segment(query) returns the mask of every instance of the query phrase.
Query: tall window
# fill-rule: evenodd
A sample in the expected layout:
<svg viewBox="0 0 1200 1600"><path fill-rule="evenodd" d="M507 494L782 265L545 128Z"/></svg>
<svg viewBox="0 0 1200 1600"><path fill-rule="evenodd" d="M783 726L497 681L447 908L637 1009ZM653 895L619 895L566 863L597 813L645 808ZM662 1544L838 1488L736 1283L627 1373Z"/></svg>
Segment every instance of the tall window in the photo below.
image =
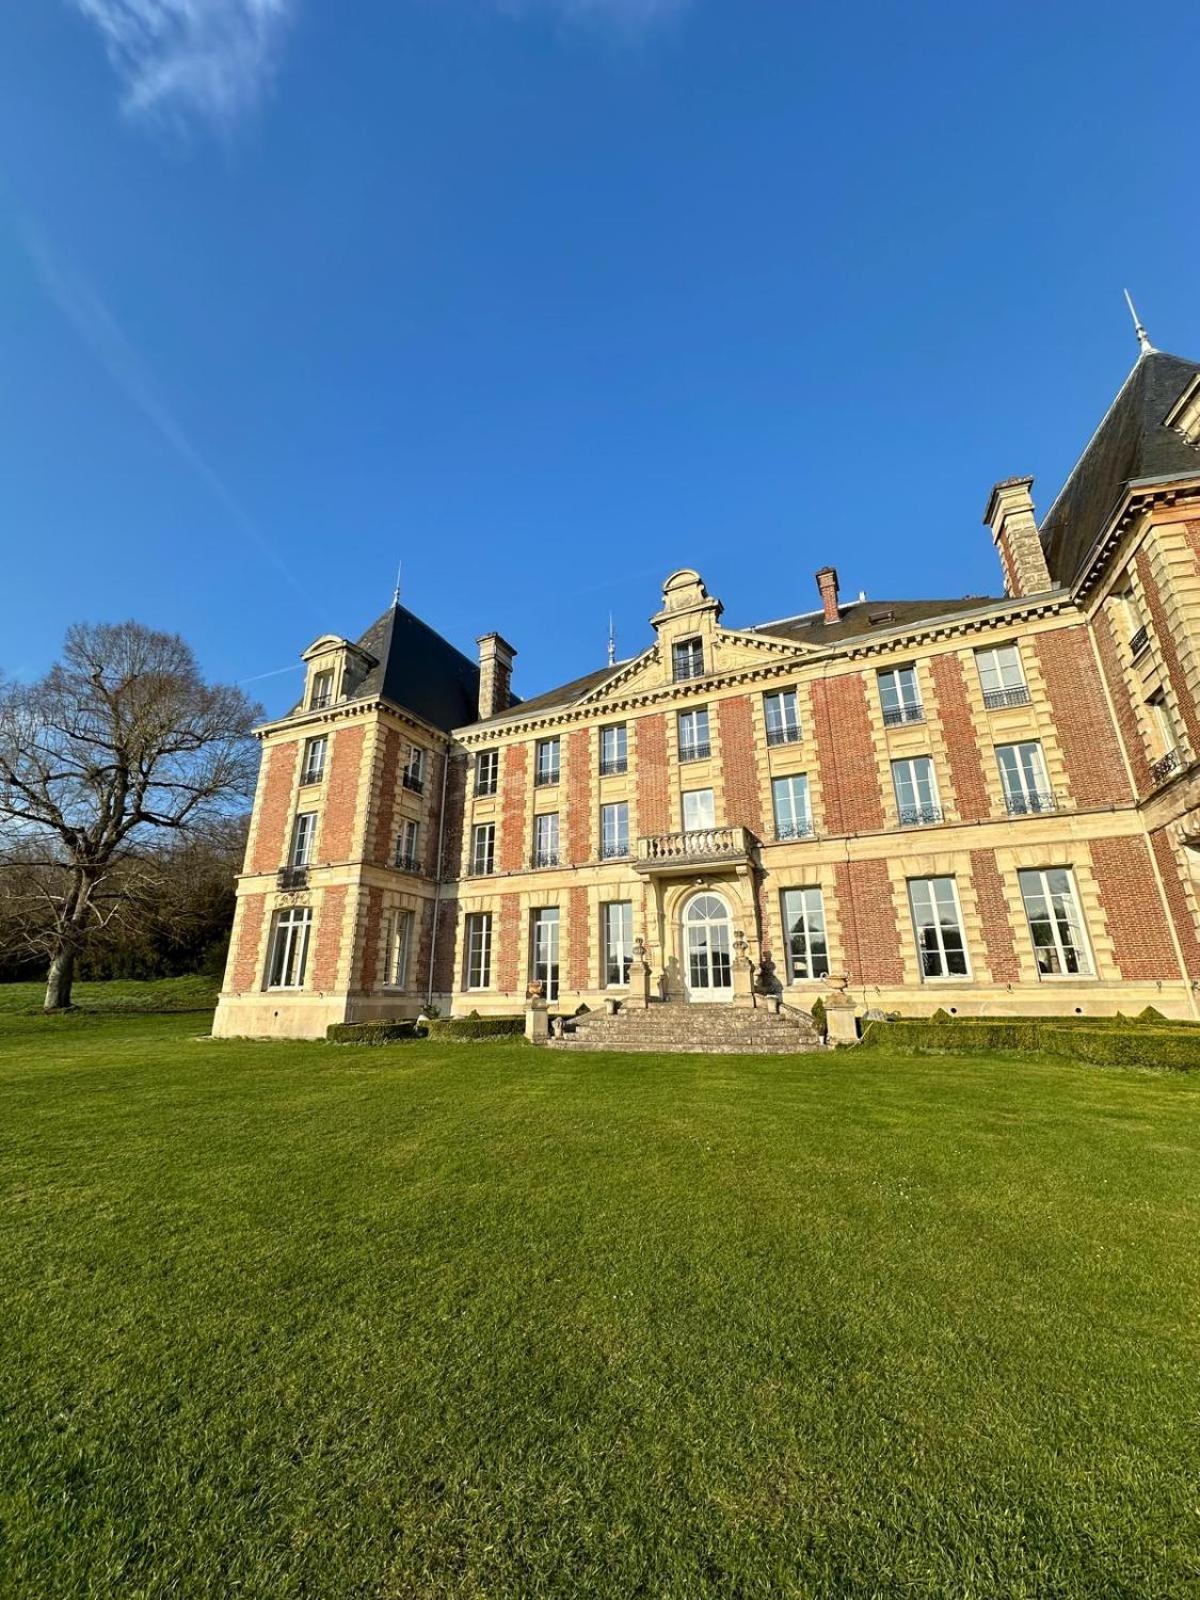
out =
<svg viewBox="0 0 1200 1600"><path fill-rule="evenodd" d="M554 784L559 781L560 769L560 742L557 737L538 741L536 746L535 767L535 783L539 785Z"/></svg>
<svg viewBox="0 0 1200 1600"><path fill-rule="evenodd" d="M800 774L772 779L772 794L776 839L783 840L806 837L812 833L812 827L809 806L809 789L807 775Z"/></svg>
<svg viewBox="0 0 1200 1600"><path fill-rule="evenodd" d="M996 747L996 751L1007 812L1013 816L1039 813L1055 809L1055 797L1049 786L1041 744L1036 740Z"/></svg>
<svg viewBox="0 0 1200 1600"><path fill-rule="evenodd" d="M1073 874L1067 867L1040 870L1022 870L1018 877L1039 973L1043 977L1066 976L1090 976L1092 969Z"/></svg>
<svg viewBox="0 0 1200 1600"><path fill-rule="evenodd" d="M673 678L677 682L702 676L704 670L702 641L696 638L675 642L672 648Z"/></svg>
<svg viewBox="0 0 1200 1600"><path fill-rule="evenodd" d="M989 710L1007 706L1027 704L1030 698L1018 647L1012 644L975 651L976 659L985 705Z"/></svg>
<svg viewBox="0 0 1200 1600"><path fill-rule="evenodd" d="M491 980L491 960L492 918L491 913L470 914L466 919L466 987L473 990L489 988Z"/></svg>
<svg viewBox="0 0 1200 1600"><path fill-rule="evenodd" d="M315 838L317 815L314 811L297 814L294 826L290 864L294 867L306 867L311 863Z"/></svg>
<svg viewBox="0 0 1200 1600"><path fill-rule="evenodd" d="M410 749L408 760L403 776L403 786L413 792L423 793L425 783L427 752L420 747L413 745Z"/></svg>
<svg viewBox="0 0 1200 1600"><path fill-rule="evenodd" d="M495 866L495 847L496 825L492 822L475 825L473 829L472 842L471 871L476 874L492 874Z"/></svg>
<svg viewBox="0 0 1200 1600"><path fill-rule="evenodd" d="M909 880L908 888L917 945L923 978L941 978L967 975L969 970L955 881L953 877Z"/></svg>
<svg viewBox="0 0 1200 1600"><path fill-rule="evenodd" d="M415 873L418 868L420 826L418 822L406 819L401 825L396 844L395 867Z"/></svg>
<svg viewBox="0 0 1200 1600"><path fill-rule="evenodd" d="M1177 748L1177 741L1173 720L1163 691L1159 690L1147 703L1158 762L1174 754Z"/></svg>
<svg viewBox="0 0 1200 1600"><path fill-rule="evenodd" d="M785 890L782 894L783 920L787 945L788 979L794 982L826 977L830 970L826 934L822 890L818 887Z"/></svg>
<svg viewBox="0 0 1200 1600"><path fill-rule="evenodd" d="M910 665L878 672L878 685L884 723L889 726L924 721L924 711L920 696L915 667Z"/></svg>
<svg viewBox="0 0 1200 1600"><path fill-rule="evenodd" d="M602 776L624 774L628 769L627 727L622 723L601 728L600 772Z"/></svg>
<svg viewBox="0 0 1200 1600"><path fill-rule="evenodd" d="M388 982L389 986L402 989L407 985L411 952L412 932L414 918L412 910L400 910L393 915L391 931Z"/></svg>
<svg viewBox="0 0 1200 1600"><path fill-rule="evenodd" d="M324 669L313 674L309 703L310 709L322 709L332 705L334 680L334 673L332 669Z"/></svg>
<svg viewBox="0 0 1200 1600"><path fill-rule="evenodd" d="M539 814L535 817L534 828L534 865L540 867L557 866L559 862L559 816L557 812Z"/></svg>
<svg viewBox="0 0 1200 1600"><path fill-rule="evenodd" d="M485 796L496 795L498 788L499 762L499 752L495 750L485 750L476 755L474 792L476 796Z"/></svg>
<svg viewBox="0 0 1200 1600"><path fill-rule="evenodd" d="M773 746L800 741L801 733L798 711L797 693L793 688L764 695L764 709L768 744Z"/></svg>
<svg viewBox="0 0 1200 1600"><path fill-rule="evenodd" d="M552 1001L558 999L559 989L559 911L556 907L534 910L532 924L532 977L542 984L544 997Z"/></svg>
<svg viewBox="0 0 1200 1600"><path fill-rule="evenodd" d="M628 803L617 802L601 806L601 855L603 859L620 859L629 855L629 844Z"/></svg>
<svg viewBox="0 0 1200 1600"><path fill-rule="evenodd" d="M305 741L301 781L304 785L317 783L322 779L325 767L327 750L327 738L323 735Z"/></svg>
<svg viewBox="0 0 1200 1600"><path fill-rule="evenodd" d="M275 913L268 973L268 988L302 988L305 974L312 918L311 907L294 907Z"/></svg>
<svg viewBox="0 0 1200 1600"><path fill-rule="evenodd" d="M696 831L712 829L715 825L714 791L710 788L682 792L684 831Z"/></svg>
<svg viewBox="0 0 1200 1600"><path fill-rule="evenodd" d="M679 760L683 762L706 758L711 754L708 711L705 707L678 713Z"/></svg>
<svg viewBox="0 0 1200 1600"><path fill-rule="evenodd" d="M629 980L633 946L632 931L632 902L628 901L606 902L602 907L602 936L605 986L626 986Z"/></svg>
<svg viewBox="0 0 1200 1600"><path fill-rule="evenodd" d="M900 826L914 826L942 822L942 817L932 760L928 755L891 762L896 801Z"/></svg>

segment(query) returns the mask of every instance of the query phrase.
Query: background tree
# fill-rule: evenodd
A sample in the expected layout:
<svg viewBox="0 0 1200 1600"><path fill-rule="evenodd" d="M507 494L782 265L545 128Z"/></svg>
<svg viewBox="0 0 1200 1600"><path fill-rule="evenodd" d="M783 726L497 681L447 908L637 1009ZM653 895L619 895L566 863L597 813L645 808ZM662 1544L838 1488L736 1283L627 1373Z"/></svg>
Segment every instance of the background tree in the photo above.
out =
<svg viewBox="0 0 1200 1600"><path fill-rule="evenodd" d="M0 687L0 893L48 963L46 1010L69 1007L77 966L95 930L134 925L155 891L163 856L147 850L147 839L166 829L178 839L196 839L242 805L253 789L258 753L249 735L260 710L236 687L204 684L191 649L181 638L128 622L111 625L75 625L68 631L61 661L38 683Z"/></svg>

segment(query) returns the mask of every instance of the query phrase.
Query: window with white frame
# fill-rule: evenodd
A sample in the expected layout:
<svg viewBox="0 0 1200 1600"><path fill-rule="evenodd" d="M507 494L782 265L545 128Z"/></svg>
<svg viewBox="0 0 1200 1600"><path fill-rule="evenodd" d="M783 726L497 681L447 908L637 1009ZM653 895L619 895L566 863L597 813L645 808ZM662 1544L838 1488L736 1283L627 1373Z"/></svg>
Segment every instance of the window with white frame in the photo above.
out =
<svg viewBox="0 0 1200 1600"><path fill-rule="evenodd" d="M623 774L628 771L628 749L626 724L622 723L602 727L600 735L600 771L602 776L607 776Z"/></svg>
<svg viewBox="0 0 1200 1600"><path fill-rule="evenodd" d="M476 913L467 916L465 930L466 952L466 987L472 991L491 987L492 913Z"/></svg>
<svg viewBox="0 0 1200 1600"><path fill-rule="evenodd" d="M702 707L678 713L678 724L679 761L684 762L707 758L711 754L709 716L706 708Z"/></svg>
<svg viewBox="0 0 1200 1600"><path fill-rule="evenodd" d="M830 971L822 890L818 886L784 890L781 897L787 956L788 982L795 982L827 977Z"/></svg>
<svg viewBox="0 0 1200 1600"><path fill-rule="evenodd" d="M629 805L624 801L601 805L601 859L619 859L629 856Z"/></svg>
<svg viewBox="0 0 1200 1600"><path fill-rule="evenodd" d="M559 780L560 772L560 742L557 737L538 741L536 746L535 761L535 784L540 785L556 784Z"/></svg>
<svg viewBox="0 0 1200 1600"><path fill-rule="evenodd" d="M1055 810L1056 801L1048 781L1042 747L1039 741L1026 741L995 747L1006 807L1010 815L1029 815Z"/></svg>
<svg viewBox="0 0 1200 1600"><path fill-rule="evenodd" d="M768 745L775 746L799 741L801 737L797 693L795 688L764 694L764 710Z"/></svg>
<svg viewBox="0 0 1200 1600"><path fill-rule="evenodd" d="M418 866L420 831L420 823L410 819L402 822L396 843L395 866L408 871L416 871Z"/></svg>
<svg viewBox="0 0 1200 1600"><path fill-rule="evenodd" d="M476 796L491 796L496 794L498 790L499 762L499 750L479 751L476 757L475 768L475 782L474 791Z"/></svg>
<svg viewBox="0 0 1200 1600"><path fill-rule="evenodd" d="M495 849L496 827L494 822L474 825L472 839L471 872L484 875L493 873L495 869Z"/></svg>
<svg viewBox="0 0 1200 1600"><path fill-rule="evenodd" d="M294 867L305 867L311 864L315 840L317 812L303 812L296 815L294 826L290 864Z"/></svg>
<svg viewBox="0 0 1200 1600"><path fill-rule="evenodd" d="M540 867L558 866L559 862L559 813L540 813L534 819L534 865Z"/></svg>
<svg viewBox="0 0 1200 1600"><path fill-rule="evenodd" d="M1030 697L1018 646L1013 644L976 650L975 658L985 705L989 709L1028 704Z"/></svg>
<svg viewBox="0 0 1200 1600"><path fill-rule="evenodd" d="M891 726L923 721L924 715L915 666L910 665L880 671L876 677L885 726Z"/></svg>
<svg viewBox="0 0 1200 1600"><path fill-rule="evenodd" d="M909 880L908 889L914 928L923 979L968 976L969 968L956 883L952 876Z"/></svg>
<svg viewBox="0 0 1200 1600"><path fill-rule="evenodd" d="M421 747L414 745L410 747L408 759L403 776L403 787L420 795L424 790L427 764L427 752Z"/></svg>
<svg viewBox="0 0 1200 1600"><path fill-rule="evenodd" d="M602 904L602 942L604 966L604 981L606 986L624 986L628 985L633 954L632 921L632 901L615 901Z"/></svg>
<svg viewBox="0 0 1200 1600"><path fill-rule="evenodd" d="M918 826L942 822L942 815L932 759L927 756L896 760L891 763L899 826Z"/></svg>
<svg viewBox="0 0 1200 1600"><path fill-rule="evenodd" d="M772 797L776 840L804 838L812 834L808 779L805 773L776 778L772 780Z"/></svg>
<svg viewBox="0 0 1200 1600"><path fill-rule="evenodd" d="M331 705L333 700L334 674L333 669L323 669L314 673L312 677L309 704L310 709L322 709Z"/></svg>
<svg viewBox="0 0 1200 1600"><path fill-rule="evenodd" d="M713 829L715 825L714 791L710 788L682 792L683 825L685 831L699 831Z"/></svg>
<svg viewBox="0 0 1200 1600"><path fill-rule="evenodd" d="M1157 756L1160 760L1174 753L1178 747L1173 719L1164 692L1160 689L1146 704L1151 719L1153 735Z"/></svg>
<svg viewBox="0 0 1200 1600"><path fill-rule="evenodd" d="M672 649L673 677L676 682L692 679L703 675L704 669L702 642L698 637L674 642Z"/></svg>
<svg viewBox="0 0 1200 1600"><path fill-rule="evenodd" d="M387 984L391 987L402 989L407 986L411 951L414 916L412 910L396 910L391 919Z"/></svg>
<svg viewBox="0 0 1200 1600"><path fill-rule="evenodd" d="M559 996L559 936L560 920L558 908L542 908L534 911L532 915L532 976L535 982L541 983L544 997L552 1002Z"/></svg>
<svg viewBox="0 0 1200 1600"><path fill-rule="evenodd" d="M312 920L312 912L310 907L291 907L276 913L273 925L268 968L268 987L272 989L298 989L302 987L305 975Z"/></svg>
<svg viewBox="0 0 1200 1600"><path fill-rule="evenodd" d="M304 747L301 782L303 785L314 784L321 781L325 767L328 741L326 736L319 736L307 740Z"/></svg>
<svg viewBox="0 0 1200 1600"><path fill-rule="evenodd" d="M1092 968L1073 872L1068 868L1020 870L1018 877L1039 974L1043 977L1091 976Z"/></svg>

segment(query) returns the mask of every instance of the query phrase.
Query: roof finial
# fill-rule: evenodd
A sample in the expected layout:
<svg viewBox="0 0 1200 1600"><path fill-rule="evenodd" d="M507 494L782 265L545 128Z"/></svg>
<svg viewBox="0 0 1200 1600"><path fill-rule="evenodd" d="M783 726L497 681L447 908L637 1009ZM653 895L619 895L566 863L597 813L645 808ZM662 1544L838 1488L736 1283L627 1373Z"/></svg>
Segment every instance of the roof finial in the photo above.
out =
<svg viewBox="0 0 1200 1600"><path fill-rule="evenodd" d="M397 569L396 580L393 593L393 606L398 606L400 602L401 592L402 560L398 565Z"/></svg>
<svg viewBox="0 0 1200 1600"><path fill-rule="evenodd" d="M1133 320L1141 354L1154 353L1156 348L1151 344L1146 330L1140 320L1129 292L1126 288L1123 292Z"/></svg>
<svg viewBox="0 0 1200 1600"><path fill-rule="evenodd" d="M614 665L616 660L616 636L613 615L610 611L609 616L609 623L607 649L607 663L610 667Z"/></svg>

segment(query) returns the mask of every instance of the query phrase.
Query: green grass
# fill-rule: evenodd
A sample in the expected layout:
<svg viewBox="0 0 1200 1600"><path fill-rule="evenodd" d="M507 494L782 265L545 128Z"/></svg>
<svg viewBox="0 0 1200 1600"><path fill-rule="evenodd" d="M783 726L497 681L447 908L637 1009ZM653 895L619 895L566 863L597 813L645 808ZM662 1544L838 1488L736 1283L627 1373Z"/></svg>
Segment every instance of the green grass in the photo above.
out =
<svg viewBox="0 0 1200 1600"><path fill-rule="evenodd" d="M75 982L71 1004L79 1011L90 1014L113 1013L129 1014L211 1012L215 1006L218 985L214 979L191 976L150 981L121 980L88 982ZM35 1015L43 1012L45 989L44 983L0 983L0 1015Z"/></svg>
<svg viewBox="0 0 1200 1600"><path fill-rule="evenodd" d="M963 1597L1174 1597L1198 1594L1197 1466L1200 1085L1189 1077L996 1058L562 1056L512 1043L363 1049L196 1041L197 1017L0 1017L0 1204L6 1309L0 1324L0 1594L44 1600L96 1597L565 1600L569 1597Z"/></svg>

